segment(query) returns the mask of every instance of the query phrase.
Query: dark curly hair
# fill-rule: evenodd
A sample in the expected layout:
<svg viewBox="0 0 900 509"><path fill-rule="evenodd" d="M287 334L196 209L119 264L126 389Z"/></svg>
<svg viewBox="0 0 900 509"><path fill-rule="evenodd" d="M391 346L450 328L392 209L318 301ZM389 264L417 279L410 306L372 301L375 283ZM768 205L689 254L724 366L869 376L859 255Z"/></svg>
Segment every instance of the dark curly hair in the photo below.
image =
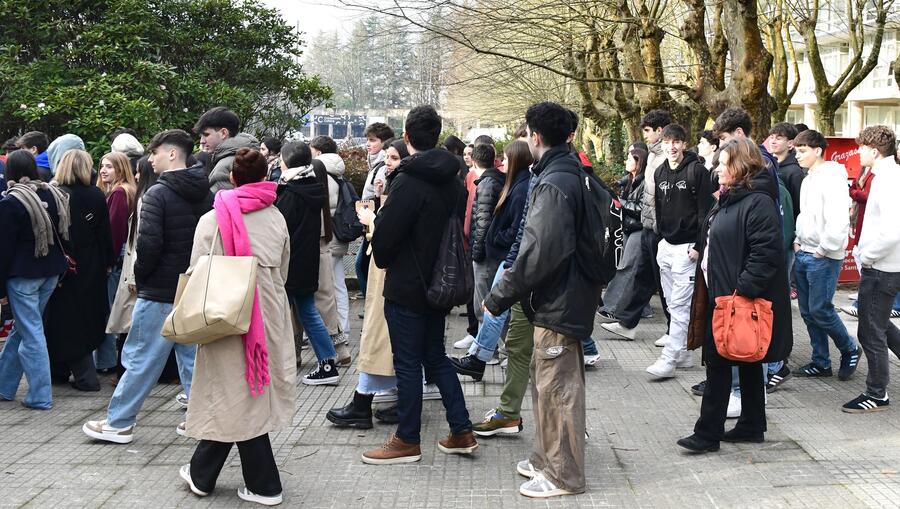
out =
<svg viewBox="0 0 900 509"><path fill-rule="evenodd" d="M856 139L857 145L865 145L869 147L876 148L883 157L888 157L896 155L897 151L897 141L895 133L889 128L883 125L874 125L866 128L862 130Z"/></svg>
<svg viewBox="0 0 900 509"><path fill-rule="evenodd" d="M529 107L525 115L527 124L532 133L539 133L544 141L544 145L548 147L556 146L565 143L572 131L572 124L573 120L570 111L558 104L551 102L540 102Z"/></svg>
<svg viewBox="0 0 900 509"><path fill-rule="evenodd" d="M717 136L724 133L734 133L736 129L741 128L745 136L749 137L753 126L751 117L744 109L736 107L725 109L717 118L712 129Z"/></svg>
<svg viewBox="0 0 900 509"><path fill-rule="evenodd" d="M650 111L642 117L640 126L641 130L645 127L650 127L655 130L659 128L663 128L673 122L668 111L661 109L655 109Z"/></svg>

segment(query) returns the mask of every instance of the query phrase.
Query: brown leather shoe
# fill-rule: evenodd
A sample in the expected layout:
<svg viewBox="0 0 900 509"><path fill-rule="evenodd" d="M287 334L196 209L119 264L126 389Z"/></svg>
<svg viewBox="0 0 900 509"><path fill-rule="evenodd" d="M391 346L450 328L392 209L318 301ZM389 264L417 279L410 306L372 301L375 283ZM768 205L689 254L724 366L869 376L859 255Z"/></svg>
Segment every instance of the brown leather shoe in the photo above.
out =
<svg viewBox="0 0 900 509"><path fill-rule="evenodd" d="M473 431L467 431L460 433L449 433L446 439L439 441L438 448L443 452L449 454L471 454L478 446Z"/></svg>
<svg viewBox="0 0 900 509"><path fill-rule="evenodd" d="M380 465L417 462L421 459L421 450L419 444L413 444L405 442L393 433L388 440L380 447L363 453L362 458L363 463Z"/></svg>

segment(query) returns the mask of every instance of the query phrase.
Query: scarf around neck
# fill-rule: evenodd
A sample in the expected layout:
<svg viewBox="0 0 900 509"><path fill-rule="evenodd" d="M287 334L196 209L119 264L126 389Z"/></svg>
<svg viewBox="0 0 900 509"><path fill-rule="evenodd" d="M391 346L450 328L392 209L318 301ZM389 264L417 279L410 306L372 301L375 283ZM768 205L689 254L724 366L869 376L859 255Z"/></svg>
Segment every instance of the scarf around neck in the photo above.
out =
<svg viewBox="0 0 900 509"><path fill-rule="evenodd" d="M25 208L30 220L35 241L34 257L40 258L48 255L50 246L54 245L54 226L48 212L48 204L36 193L40 189L49 190L54 199L57 210L58 221L57 230L63 239L68 240L70 224L69 201L68 195L59 188L56 182L50 184L40 181L33 181L24 176L19 182L7 181L7 190L2 195L15 197Z"/></svg>
<svg viewBox="0 0 900 509"><path fill-rule="evenodd" d="M277 184L273 182L260 182L243 185L232 190L223 190L216 194L214 208L224 250L226 256L252 256L250 240L242 216L247 213L263 209L272 205L275 201ZM264 387L270 383L268 364L268 356L264 323L259 300L258 286L254 294L253 305L250 326L247 333L242 336L247 364L246 376L251 396L261 395L264 391Z"/></svg>

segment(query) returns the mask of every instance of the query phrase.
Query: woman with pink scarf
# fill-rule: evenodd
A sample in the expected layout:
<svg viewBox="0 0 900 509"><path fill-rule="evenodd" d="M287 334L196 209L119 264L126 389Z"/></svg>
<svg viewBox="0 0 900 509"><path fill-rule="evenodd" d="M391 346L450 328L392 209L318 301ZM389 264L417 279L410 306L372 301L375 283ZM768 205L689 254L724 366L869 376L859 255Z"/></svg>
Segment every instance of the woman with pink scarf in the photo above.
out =
<svg viewBox="0 0 900 509"><path fill-rule="evenodd" d="M229 256L255 256L258 262L257 287L250 328L243 336L226 337L198 347L196 357L191 394L184 434L200 441L189 465L182 466L180 473L193 493L201 497L208 495L213 489L232 447L236 442L240 455L245 486L237 491L241 499L266 505L282 503L282 488L268 433L291 424L296 402L296 359L288 298L284 288L290 258L287 228L282 214L273 206L276 196L276 182L265 182L267 171L266 159L257 150L242 148L236 154L231 173L234 190L221 191L216 195L214 210L202 216L197 226L192 255L192 268L200 257L208 253L215 239L214 253Z"/></svg>

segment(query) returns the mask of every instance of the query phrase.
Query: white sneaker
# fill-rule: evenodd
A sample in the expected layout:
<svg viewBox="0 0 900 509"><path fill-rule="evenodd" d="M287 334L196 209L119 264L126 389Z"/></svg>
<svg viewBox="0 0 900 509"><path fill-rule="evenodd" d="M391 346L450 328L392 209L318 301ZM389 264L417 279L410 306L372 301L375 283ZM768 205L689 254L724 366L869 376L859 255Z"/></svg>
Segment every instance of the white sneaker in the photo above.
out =
<svg viewBox="0 0 900 509"><path fill-rule="evenodd" d="M629 329L624 327L617 323L604 323L599 325L605 330L628 340L634 341L636 334L636 328Z"/></svg>
<svg viewBox="0 0 900 509"><path fill-rule="evenodd" d="M133 433L134 425L124 428L114 428L108 425L107 420L89 421L84 424L82 430L89 437L99 440L115 443L124 444L131 443L133 439Z"/></svg>
<svg viewBox="0 0 900 509"><path fill-rule="evenodd" d="M396 402L398 399L398 389L396 387L383 391L376 392L373 399L373 403L383 403Z"/></svg>
<svg viewBox="0 0 900 509"><path fill-rule="evenodd" d="M527 458L517 463L516 469L519 474L530 479L534 477L537 473Z"/></svg>
<svg viewBox="0 0 900 509"><path fill-rule="evenodd" d="M600 358L600 354L598 353L599 354L589 355L585 355L584 358L584 365L588 367L591 367L596 365Z"/></svg>
<svg viewBox="0 0 900 509"><path fill-rule="evenodd" d="M537 473L531 480L527 481L521 485L519 490L522 495L533 498L547 498L565 495L572 495L575 493L557 487L551 482L541 473Z"/></svg>
<svg viewBox="0 0 900 509"><path fill-rule="evenodd" d="M848 297L850 300L857 301L859 296L859 294L857 293L850 293Z"/></svg>
<svg viewBox="0 0 900 509"><path fill-rule="evenodd" d="M679 353L679 357L676 363L676 368L680 368L685 369L694 367L694 359L693 355L691 351L683 351Z"/></svg>
<svg viewBox="0 0 900 509"><path fill-rule="evenodd" d="M668 344L669 340L669 338L668 334L664 334L664 335L657 339L653 344L657 347L664 347Z"/></svg>
<svg viewBox="0 0 900 509"><path fill-rule="evenodd" d="M181 478L187 482L189 486L191 491L196 495L200 497L204 497L209 494L200 490L195 486L190 475L190 464L186 464L181 467L179 473Z"/></svg>
<svg viewBox="0 0 900 509"><path fill-rule="evenodd" d="M438 400L442 399L438 386L435 384L423 384L422 400Z"/></svg>
<svg viewBox="0 0 900 509"><path fill-rule="evenodd" d="M189 403L189 399L187 395L183 392L181 392L175 397L175 401L184 408L187 408Z"/></svg>
<svg viewBox="0 0 900 509"><path fill-rule="evenodd" d="M453 344L453 347L457 349L468 349L475 340L475 337L470 334L458 341Z"/></svg>
<svg viewBox="0 0 900 509"><path fill-rule="evenodd" d="M241 487L237 492L239 498L246 501L257 503L262 505L271 506L282 504L283 498L281 493L274 496L264 496L255 494L249 491L246 487Z"/></svg>
<svg viewBox="0 0 900 509"><path fill-rule="evenodd" d="M735 419L740 417L742 409L742 404L741 397L732 392L730 395L727 410L726 419Z"/></svg>
<svg viewBox="0 0 900 509"><path fill-rule="evenodd" d="M186 437L186 422L180 422L176 427L176 433L180 436Z"/></svg>
<svg viewBox="0 0 900 509"><path fill-rule="evenodd" d="M646 372L658 378L671 378L675 376L676 366L676 361L661 356L657 361L646 369Z"/></svg>

